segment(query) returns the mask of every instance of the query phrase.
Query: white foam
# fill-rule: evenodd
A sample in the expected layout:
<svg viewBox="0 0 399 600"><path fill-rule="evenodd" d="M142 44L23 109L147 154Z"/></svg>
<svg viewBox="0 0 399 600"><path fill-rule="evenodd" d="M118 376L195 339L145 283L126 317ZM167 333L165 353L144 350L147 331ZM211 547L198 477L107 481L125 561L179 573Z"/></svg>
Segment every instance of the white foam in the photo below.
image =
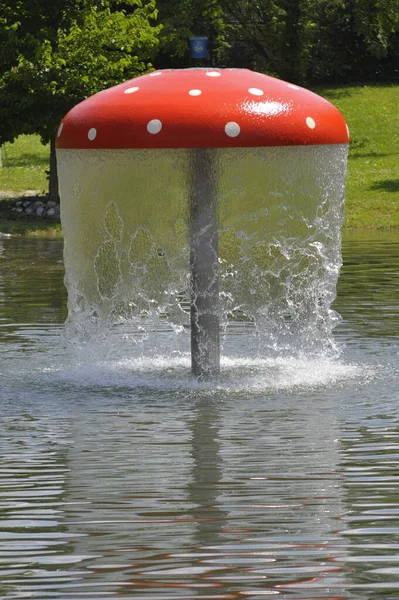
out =
<svg viewBox="0 0 399 600"><path fill-rule="evenodd" d="M323 388L341 384L346 381L373 378L374 372L368 367L328 358L291 357L261 358L223 358L221 362L221 372L218 380L197 380L190 375L190 356L186 354L173 357L162 355L148 357L144 356L137 358L65 365L59 368L49 368L45 371L52 381L76 387L86 388L123 388L165 391L176 390L196 390L242 392L268 392Z"/></svg>

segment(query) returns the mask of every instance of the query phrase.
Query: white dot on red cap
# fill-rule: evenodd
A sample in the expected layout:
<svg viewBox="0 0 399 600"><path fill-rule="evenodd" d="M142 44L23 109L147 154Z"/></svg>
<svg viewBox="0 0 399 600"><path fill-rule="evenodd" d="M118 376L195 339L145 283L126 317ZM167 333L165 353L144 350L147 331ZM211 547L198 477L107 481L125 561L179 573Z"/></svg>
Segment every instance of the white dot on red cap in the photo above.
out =
<svg viewBox="0 0 399 600"><path fill-rule="evenodd" d="M198 89L191 89L193 90L189 90L188 94L191 96L198 96L202 94L202 91Z"/></svg>
<svg viewBox="0 0 399 600"><path fill-rule="evenodd" d="M262 96L264 94L263 90L256 88L249 88L248 91L251 94L257 96Z"/></svg>
<svg viewBox="0 0 399 600"><path fill-rule="evenodd" d="M240 133L240 126L235 122L228 122L225 126L225 133L230 137L237 137Z"/></svg>
<svg viewBox="0 0 399 600"><path fill-rule="evenodd" d="M149 121L147 125L147 129L149 133L154 134L156 134L160 132L162 128L162 123L161 121L157 119L152 119L154 120Z"/></svg>
<svg viewBox="0 0 399 600"><path fill-rule="evenodd" d="M206 76L213 77L217 77L221 76L221 73L216 71L207 71L206 74Z"/></svg>
<svg viewBox="0 0 399 600"><path fill-rule="evenodd" d="M155 71L157 72L153 72L149 74L152 77L161 75L161 72L159 71Z"/></svg>
<svg viewBox="0 0 399 600"><path fill-rule="evenodd" d="M135 87L131 87L124 90L125 95L126 94L129 94L137 92L140 88L137 86Z"/></svg>
<svg viewBox="0 0 399 600"><path fill-rule="evenodd" d="M306 123L309 128L311 129L315 129L316 125L316 123L313 118L309 117L306 118Z"/></svg>
<svg viewBox="0 0 399 600"><path fill-rule="evenodd" d="M91 128L88 132L88 138L91 142L92 141L96 138L97 134L97 130L95 128Z"/></svg>
<svg viewBox="0 0 399 600"><path fill-rule="evenodd" d="M300 87L294 84L290 84L289 82L288 87L292 88L290 89L299 90L300 88Z"/></svg>
<svg viewBox="0 0 399 600"><path fill-rule="evenodd" d="M58 135L59 138L62 132L63 127L63 123L61 123L58 129L57 135Z"/></svg>

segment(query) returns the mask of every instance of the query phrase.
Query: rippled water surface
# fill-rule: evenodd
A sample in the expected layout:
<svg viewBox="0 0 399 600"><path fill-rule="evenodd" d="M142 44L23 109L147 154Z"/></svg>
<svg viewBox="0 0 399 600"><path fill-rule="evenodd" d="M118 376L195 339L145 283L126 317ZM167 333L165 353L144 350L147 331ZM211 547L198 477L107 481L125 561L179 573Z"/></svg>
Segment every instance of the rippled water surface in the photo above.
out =
<svg viewBox="0 0 399 600"><path fill-rule="evenodd" d="M0 408L0 597L5 598L96 598L120 596L141 599L219 599L276 597L297 600L399 598L399 413L398 408L399 238L346 238L343 249L344 263L335 308L344 318L335 335L341 347L340 357L258 357L250 351L249 334L239 328L228 343L241 351L222 362L222 377L217 384L190 379L188 356L168 351L167 333L154 334L153 352L143 357L124 330L114 332L113 338L77 350L64 340L65 298L61 242L12 238L0 240Z"/></svg>

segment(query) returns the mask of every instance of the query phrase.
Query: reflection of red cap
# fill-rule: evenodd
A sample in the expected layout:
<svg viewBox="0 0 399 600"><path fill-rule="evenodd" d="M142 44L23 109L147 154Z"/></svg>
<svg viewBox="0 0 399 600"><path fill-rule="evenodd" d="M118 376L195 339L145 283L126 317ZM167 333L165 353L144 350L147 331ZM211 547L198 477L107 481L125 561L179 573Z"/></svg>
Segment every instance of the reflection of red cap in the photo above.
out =
<svg viewBox="0 0 399 600"><path fill-rule="evenodd" d="M151 148L207 148L342 144L348 143L348 129L340 112L326 100L308 90L274 78L245 69L198 69L163 70L144 75L101 92L85 100L72 109L64 118L58 130L57 148L104 149Z"/></svg>

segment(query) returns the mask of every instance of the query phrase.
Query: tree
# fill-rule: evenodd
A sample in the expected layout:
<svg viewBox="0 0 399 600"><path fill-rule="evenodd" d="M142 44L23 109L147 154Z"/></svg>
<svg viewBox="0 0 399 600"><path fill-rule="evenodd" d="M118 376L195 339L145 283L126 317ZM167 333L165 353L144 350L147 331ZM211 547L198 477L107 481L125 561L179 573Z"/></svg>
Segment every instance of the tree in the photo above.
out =
<svg viewBox="0 0 399 600"><path fill-rule="evenodd" d="M318 3L317 28L310 66L310 78L315 81L322 81L331 80L335 82L356 81L373 78L373 80L383 78L393 79L398 76L399 54L397 50L395 55L395 36L399 30L399 0L322 0Z"/></svg>
<svg viewBox="0 0 399 600"><path fill-rule="evenodd" d="M198 34L208 35L210 51L210 65L246 67L274 75L302 84L331 80L337 83L370 78L398 78L399 71L399 0L158 0L161 21L165 25L161 35L161 53L156 60L161 66L184 67L192 65L189 55L189 37Z"/></svg>
<svg viewBox="0 0 399 600"><path fill-rule="evenodd" d="M283 42L281 76L285 79L299 83L306 83L308 79L308 75L317 28L318 12L318 3L313 0L284 0L283 4L285 11L285 18Z"/></svg>
<svg viewBox="0 0 399 600"><path fill-rule="evenodd" d="M273 74L278 74L281 66L281 50L283 43L283 36L285 12L279 1L273 0L220 0L231 25L230 36L231 52L234 65L251 68Z"/></svg>
<svg viewBox="0 0 399 600"><path fill-rule="evenodd" d="M157 12L154 0L92 0L53 0L50 4L45 0L8 0L0 6L0 24L2 28L4 60L0 72L0 145L7 141L11 142L21 133L39 133L44 144L50 142L51 151L49 196L58 198L58 187L55 158L55 134L60 120L74 105L96 92L149 70L158 42L158 35L162 26L155 23Z"/></svg>
<svg viewBox="0 0 399 600"><path fill-rule="evenodd" d="M157 0L157 5L159 9L159 20L163 26L160 36L160 51L156 61L157 66L179 68L204 64L218 66L226 66L229 59L230 46L228 41L229 27L230 27L220 0ZM204 35L208 37L209 58L202 63L197 61L193 62L190 56L190 50L189 41L192 36Z"/></svg>
<svg viewBox="0 0 399 600"><path fill-rule="evenodd" d="M315 0L221 0L226 12L233 26L230 41L235 59L246 66L280 76L291 81L304 82L306 78L315 36Z"/></svg>
<svg viewBox="0 0 399 600"><path fill-rule="evenodd" d="M399 29L399 0L349 0L346 7L352 12L353 16L354 28L357 34L362 40L368 52L377 58L385 57L388 51L390 42L392 35Z"/></svg>

